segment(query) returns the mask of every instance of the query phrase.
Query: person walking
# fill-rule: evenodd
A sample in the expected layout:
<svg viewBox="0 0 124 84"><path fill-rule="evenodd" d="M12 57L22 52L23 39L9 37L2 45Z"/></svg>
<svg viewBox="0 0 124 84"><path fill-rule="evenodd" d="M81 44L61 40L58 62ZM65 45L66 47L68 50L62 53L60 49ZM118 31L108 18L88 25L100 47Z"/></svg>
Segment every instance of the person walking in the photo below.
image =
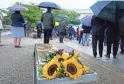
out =
<svg viewBox="0 0 124 84"><path fill-rule="evenodd" d="M63 40L66 33L66 25L63 19L60 19L62 20L58 23L60 23L59 32L59 39L60 43L63 43Z"/></svg>
<svg viewBox="0 0 124 84"><path fill-rule="evenodd" d="M37 38L41 38L42 30L42 23L41 22L37 22L36 26L37 30Z"/></svg>
<svg viewBox="0 0 124 84"><path fill-rule="evenodd" d="M83 25L82 24L83 32L83 38L82 38L83 40L82 43L84 47L85 45L89 46L89 41L90 35L91 27L90 27Z"/></svg>
<svg viewBox="0 0 124 84"><path fill-rule="evenodd" d="M119 24L120 36L121 43L120 46L121 50L120 54L124 54L124 24L122 23Z"/></svg>
<svg viewBox="0 0 124 84"><path fill-rule="evenodd" d="M4 15L0 14L0 45L1 43L1 35L3 28L3 16Z"/></svg>
<svg viewBox="0 0 124 84"><path fill-rule="evenodd" d="M106 32L107 34L107 29L105 29L104 36L104 46L108 45L107 44L107 37Z"/></svg>
<svg viewBox="0 0 124 84"><path fill-rule="evenodd" d="M119 33L118 22L114 22L106 21L107 29L107 54L105 56L109 58L110 58L111 51L111 47L113 43L113 58L117 58L116 57L118 51L119 45Z"/></svg>
<svg viewBox="0 0 124 84"><path fill-rule="evenodd" d="M93 15L92 18L91 24L92 28L92 44L93 54L95 58L97 55L97 41L99 41L99 56L102 57L103 52L103 48L104 36L104 32L106 27L105 26L105 20L104 20Z"/></svg>
<svg viewBox="0 0 124 84"><path fill-rule="evenodd" d="M120 45L121 50L120 54L124 54L124 23L123 22L119 22L119 32L121 44ZM123 14L121 18L122 18L123 20L124 16Z"/></svg>
<svg viewBox="0 0 124 84"><path fill-rule="evenodd" d="M79 35L80 31L79 30L79 26L77 29L77 42L79 39Z"/></svg>
<svg viewBox="0 0 124 84"><path fill-rule="evenodd" d="M25 38L27 35L27 26L28 22L29 21L25 20L24 26Z"/></svg>
<svg viewBox="0 0 124 84"><path fill-rule="evenodd" d="M83 30L80 30L79 39L79 44L80 44L82 40L83 42L82 36L83 38Z"/></svg>
<svg viewBox="0 0 124 84"><path fill-rule="evenodd" d="M11 23L12 21L11 26L11 31L12 35L14 38L14 46L18 48L22 48L20 47L21 39L21 38L25 37L24 26L24 19L21 13L19 12L21 11L15 11L11 16Z"/></svg>
<svg viewBox="0 0 124 84"><path fill-rule="evenodd" d="M74 33L74 29L72 25L69 27L69 39L72 40L73 38Z"/></svg>
<svg viewBox="0 0 124 84"><path fill-rule="evenodd" d="M42 15L41 22L43 22L44 30L44 44L49 44L50 37L53 37L51 36L52 34L52 29L54 28L55 24L55 20L53 14L51 12L51 8L47 8L47 12Z"/></svg>

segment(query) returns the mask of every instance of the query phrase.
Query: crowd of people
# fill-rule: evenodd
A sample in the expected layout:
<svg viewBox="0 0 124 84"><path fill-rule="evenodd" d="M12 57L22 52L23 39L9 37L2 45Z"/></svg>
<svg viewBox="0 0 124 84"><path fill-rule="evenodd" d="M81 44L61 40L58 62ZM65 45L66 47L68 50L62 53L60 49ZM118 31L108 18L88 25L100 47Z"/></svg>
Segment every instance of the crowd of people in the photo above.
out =
<svg viewBox="0 0 124 84"><path fill-rule="evenodd" d="M116 58L117 53L119 48L119 44L120 44L121 52L119 53L124 54L124 27L123 23L116 22L112 22L99 18L94 15L92 16L91 25L92 26L88 26L82 25L82 29L80 31L80 27L79 29L78 27L76 32L72 25L67 26L63 18L59 21L59 26L56 27L55 24L55 20L53 15L51 12L51 8L47 8L47 12L44 13L41 18L41 22L40 20L36 25L37 31L37 38L41 38L41 35L43 31L44 33L44 44L49 44L49 42L50 38L54 37L55 38L59 36L59 42L62 43L63 43L63 41L64 37L68 37L70 40L74 40L73 39L77 31L77 41L78 39L80 45L81 42L83 46L89 46L89 39L91 34L92 36L92 44L93 54L95 58L97 55L97 43L99 48L98 47L99 52L99 56L102 57L103 55L103 49L105 44L107 47L106 57L110 58L111 50L111 46L113 49L113 58ZM26 35L25 30L26 26L25 21L22 14L21 15L20 11L15 11L11 16L11 31L12 35L14 38L14 45L16 48L20 48L21 38L25 37ZM2 22L3 20L1 15L0 17L0 37L1 35L1 30L3 29ZM113 48L112 46L113 44Z"/></svg>
<svg viewBox="0 0 124 84"><path fill-rule="evenodd" d="M112 47L113 49L113 58L116 58L117 52L118 54L119 44L120 46L121 51L120 54L124 54L124 27L123 23L115 22L108 21L97 17L94 15L93 14L91 22L91 26L90 27L83 25L82 26L83 30L80 30L80 32L78 27L77 32L77 34L79 39L78 40L80 45L81 41L83 46L85 45L89 46L90 33L92 36L92 44L93 54L95 58L97 55L97 43L99 46L98 45L99 56L102 57L103 55L103 51L104 45L107 46L107 51L105 56L109 58L110 58L111 50Z"/></svg>

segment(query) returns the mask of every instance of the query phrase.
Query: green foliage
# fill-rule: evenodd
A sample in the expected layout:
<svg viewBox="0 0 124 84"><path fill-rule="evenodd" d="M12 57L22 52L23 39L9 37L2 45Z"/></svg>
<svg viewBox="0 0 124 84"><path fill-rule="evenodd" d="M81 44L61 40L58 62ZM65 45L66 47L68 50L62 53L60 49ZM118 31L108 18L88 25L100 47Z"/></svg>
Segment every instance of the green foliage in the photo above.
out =
<svg viewBox="0 0 124 84"><path fill-rule="evenodd" d="M60 18L56 16L60 14L64 14L68 16L69 16L69 18L64 20L66 21L65 22L68 24L78 24L80 23L74 20L79 16L79 14L73 11L68 11L63 9L61 10L54 10L53 13L55 17L55 20L58 21L60 20Z"/></svg>
<svg viewBox="0 0 124 84"><path fill-rule="evenodd" d="M59 78L66 77L66 75L64 71L64 65L63 67L62 63L60 63L60 67L61 67L57 74L57 78Z"/></svg>
<svg viewBox="0 0 124 84"><path fill-rule="evenodd" d="M11 15L12 13L11 12L7 12L7 16L4 17L3 24L8 25L11 23Z"/></svg>
<svg viewBox="0 0 124 84"><path fill-rule="evenodd" d="M42 67L39 72L40 72L40 75L43 75L43 72Z"/></svg>
<svg viewBox="0 0 124 84"><path fill-rule="evenodd" d="M54 57L55 55L56 57L56 53L52 52L54 53L50 52L46 57L47 62L50 62Z"/></svg>

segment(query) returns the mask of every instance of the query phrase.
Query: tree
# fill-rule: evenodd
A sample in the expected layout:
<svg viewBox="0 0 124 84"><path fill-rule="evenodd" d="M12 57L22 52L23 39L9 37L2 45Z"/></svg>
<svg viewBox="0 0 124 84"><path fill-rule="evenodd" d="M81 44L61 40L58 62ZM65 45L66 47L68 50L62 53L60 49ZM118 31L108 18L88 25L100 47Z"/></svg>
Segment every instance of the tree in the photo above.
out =
<svg viewBox="0 0 124 84"><path fill-rule="evenodd" d="M22 15L23 15L26 21L27 19L29 23L28 26L30 28L35 26L36 21L41 19L41 15L43 14L43 9L42 9L38 7L34 4L33 3L27 4L17 2L14 4L18 4L24 6L28 8L28 11L22 11ZM58 21L61 19L56 16L60 14L64 14L68 16L69 16L69 18L65 20L67 24L68 23L73 24L77 24L79 23L74 20L79 16L79 14L73 11L68 11L63 9L61 10L53 10L53 13L55 17L55 20ZM3 19L5 19L4 22L4 23L8 25L8 24L12 23L10 21L11 14L10 10L8 13L7 11L7 16Z"/></svg>
<svg viewBox="0 0 124 84"><path fill-rule="evenodd" d="M68 16L69 16L69 18L65 20L68 25L69 23L72 24L78 24L80 23L74 20L79 16L79 14L73 11L68 11L63 9L61 10L57 10L53 11L54 17L55 15L55 20L58 21L61 19L56 16L60 14L64 14Z"/></svg>

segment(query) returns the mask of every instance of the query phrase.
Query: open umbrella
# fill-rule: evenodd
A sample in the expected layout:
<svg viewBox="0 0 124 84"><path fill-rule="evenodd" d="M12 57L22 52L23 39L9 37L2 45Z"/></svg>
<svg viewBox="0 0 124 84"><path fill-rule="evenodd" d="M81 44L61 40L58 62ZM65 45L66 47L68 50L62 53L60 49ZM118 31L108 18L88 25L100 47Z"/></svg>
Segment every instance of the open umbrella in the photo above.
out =
<svg viewBox="0 0 124 84"><path fill-rule="evenodd" d="M74 20L76 21L80 23L81 23L81 19L78 17Z"/></svg>
<svg viewBox="0 0 124 84"><path fill-rule="evenodd" d="M2 14L2 11L0 9L0 14Z"/></svg>
<svg viewBox="0 0 124 84"><path fill-rule="evenodd" d="M111 0L109 1L97 1L91 8L92 12L93 10L94 15L103 19L104 19L114 22L119 21L117 20L121 17L118 15L123 13L120 11L124 9L124 1L122 0L114 1L116 0Z"/></svg>
<svg viewBox="0 0 124 84"><path fill-rule="evenodd" d="M61 9L60 6L55 3L51 2L41 2L38 6L42 8L48 8L55 9L59 9L57 10Z"/></svg>
<svg viewBox="0 0 124 84"><path fill-rule="evenodd" d="M91 24L92 16L85 16L85 17L81 19L81 23L86 26L89 27L91 27Z"/></svg>
<svg viewBox="0 0 124 84"><path fill-rule="evenodd" d="M63 14L59 14L57 17L66 19L69 18L67 15Z"/></svg>
<svg viewBox="0 0 124 84"><path fill-rule="evenodd" d="M29 10L25 7L20 5L15 5L6 9L9 9L7 10L16 11L20 11Z"/></svg>

